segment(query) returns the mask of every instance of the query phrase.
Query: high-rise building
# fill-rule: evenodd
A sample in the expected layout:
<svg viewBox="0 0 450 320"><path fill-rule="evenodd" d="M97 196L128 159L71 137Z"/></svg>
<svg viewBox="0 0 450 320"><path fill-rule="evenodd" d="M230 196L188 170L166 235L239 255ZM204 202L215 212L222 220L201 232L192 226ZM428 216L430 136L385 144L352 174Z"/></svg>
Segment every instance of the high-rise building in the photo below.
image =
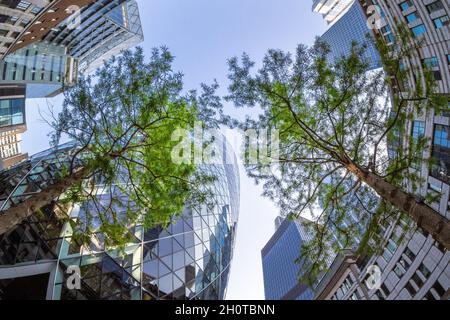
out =
<svg viewBox="0 0 450 320"><path fill-rule="evenodd" d="M384 230L382 237L386 239L381 255L376 254L372 256L357 256L353 251L345 251L337 257L326 274L321 280L315 291L315 299L325 300L450 300L450 275L449 252L434 242L430 236L414 230L409 233L404 241L404 221Z"/></svg>
<svg viewBox="0 0 450 320"><path fill-rule="evenodd" d="M324 278L316 298L321 299L338 299L411 300L450 300L450 254L446 248L434 241L433 236L422 231L408 218L390 220L381 230L382 254L374 254L364 258L348 256L337 258L334 266ZM400 21L409 28L413 37L420 40L418 51L412 50L408 56L403 58L402 67L410 70L406 85L411 88L416 87L418 77L425 66L432 71L439 93L450 100L450 25L449 20L450 2L442 0L359 0L365 12L371 12L368 6L377 6L381 19L379 29L374 29L374 35L389 44L396 40L394 29ZM433 109L417 114L412 106L409 110L413 118L408 122L406 132L410 132L411 137L427 137L430 142L423 155L424 159L432 157L436 160L431 166L427 160L410 170L416 170L424 182L417 195L424 198L428 195L436 196L435 200L428 204L443 216L450 219L450 170L450 140L449 109L439 114ZM401 145L407 146L409 139L409 137L399 137ZM379 270L379 279L373 278L375 268ZM403 88L393 88L394 92ZM405 235L405 227L409 230ZM378 283L374 286L373 280Z"/></svg>
<svg viewBox="0 0 450 320"><path fill-rule="evenodd" d="M438 92L450 101L450 71L449 67L450 51L450 3L444 0L410 1L395 0L395 1L378 0L361 2L365 6L376 5L381 14L382 19L380 29L374 29L374 34L389 43L395 41L394 30L399 21L410 29L412 36L420 41L418 51L413 50L402 62L403 68L415 71L410 73L406 86L413 89L417 83L417 77L425 66L431 70L436 82ZM434 241L432 236L418 230L410 233L405 241L398 241L398 225L387 228L384 238L388 239L382 256L373 257L369 264L377 264L383 271L382 280L386 290L376 291L377 298L400 299L450 299L450 252ZM408 122L406 130L413 137L427 137L430 142L423 155L423 159L434 158L435 162L430 166L427 160L413 168L420 176L423 182L417 196L437 195L436 200L427 204L450 220L450 171L449 124L450 108L440 113L433 109L418 114L412 106L409 110L413 119ZM409 137L403 137L402 144L407 147ZM402 223L412 224L408 219Z"/></svg>
<svg viewBox="0 0 450 320"><path fill-rule="evenodd" d="M27 84L27 97L31 98L52 96L58 94L65 86L69 86L75 83L79 72L91 72L112 56L143 41L143 35L137 3L133 0L87 0L69 1L65 0L47 1L4 1L0 2L2 13L0 17L0 30L4 35L0 37L0 83Z"/></svg>
<svg viewBox="0 0 450 320"><path fill-rule="evenodd" d="M14 85L9 86L5 85L0 85L0 170L10 167L21 161L25 160L29 156L22 153L20 144L21 140L21 134L26 131L25 108L25 87Z"/></svg>
<svg viewBox="0 0 450 320"><path fill-rule="evenodd" d="M78 9L82 9L96 0L29 0L25 1L19 0L0 0L0 59L3 59L6 55L30 44L41 40L49 30L56 26L69 17Z"/></svg>
<svg viewBox="0 0 450 320"><path fill-rule="evenodd" d="M353 1L349 8L339 16L323 35L319 38L328 44L330 49L330 53L328 57L329 61L333 63L344 56L348 56L351 52L353 41L361 45L366 45L366 50L364 54L364 57L369 65L367 70L371 70L381 68L381 59L373 39L368 36L372 36L370 29L368 29L366 16L361 6L358 1Z"/></svg>
<svg viewBox="0 0 450 320"><path fill-rule="evenodd" d="M5 87L18 87L25 88L24 98L36 98L51 97L61 93L64 88L75 84L80 73L89 73L101 66L104 61L126 49L132 47L143 40L143 35L137 2L133 0L41 0L15 1L3 0L0 4L0 86ZM24 112L25 100L12 99L7 95L2 95L5 91L0 89L0 98L2 102L0 118L0 147L2 163L0 169L10 166L25 159L26 155L20 152L21 134L26 131ZM15 114L7 119L16 121L22 116L23 123L5 126L9 111ZM6 106L9 100L11 107Z"/></svg>
<svg viewBox="0 0 450 320"><path fill-rule="evenodd" d="M265 296L267 300L312 300L314 296L313 291L306 285L299 282L302 270L302 263L297 261L300 255L302 244L307 243L311 238L307 230L303 224L304 219L295 220L283 219L277 218L275 222L276 228L275 233L266 245L262 250L262 259L264 279Z"/></svg>
<svg viewBox="0 0 450 320"><path fill-rule="evenodd" d="M126 246L123 253L105 248L100 236L93 238L90 245L80 245L73 237L70 225L65 223L64 217L82 217L89 208L89 203L73 207L60 205L57 199L25 221L14 230L0 237L0 299L48 299L53 300L118 299L136 300L173 299L224 299L226 291L235 240L239 206L239 178L236 159L228 144L224 149L227 161L222 164L203 165L201 170L214 174L217 178L213 185L215 206L196 206L187 208L167 229L157 227L146 231L140 225L133 226L131 230L135 238ZM49 150L33 157L28 161L0 173L0 210L26 198L29 194L37 191L52 181L74 151L72 144L53 150ZM81 287L73 289L69 287L71 270L81 270ZM98 197L109 197L103 194L99 189Z"/></svg>

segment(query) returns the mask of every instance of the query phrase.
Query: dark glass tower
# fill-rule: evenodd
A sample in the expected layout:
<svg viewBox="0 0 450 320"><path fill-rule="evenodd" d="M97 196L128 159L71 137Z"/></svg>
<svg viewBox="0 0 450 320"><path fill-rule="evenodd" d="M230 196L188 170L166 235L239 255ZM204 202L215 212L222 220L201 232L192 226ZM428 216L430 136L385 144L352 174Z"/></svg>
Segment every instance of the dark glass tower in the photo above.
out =
<svg viewBox="0 0 450 320"><path fill-rule="evenodd" d="M299 277L301 273L301 263L298 264L295 262L299 257L302 244L307 242L310 238L306 229L302 224L302 219L292 221L286 218L280 225L280 217L276 221L277 230L262 251L262 258L264 278L265 296L267 300L312 300L314 296L313 291L306 285L299 283Z"/></svg>
<svg viewBox="0 0 450 320"><path fill-rule="evenodd" d="M331 51L328 58L331 63L336 62L338 59L351 53L352 42L356 42L360 45L364 44L367 46L364 58L368 61L369 65L368 70L378 69L382 67L380 55L375 45L374 41L367 37L371 32L367 25L367 19L360 4L357 1L352 4L350 8L338 18L320 38L322 40L328 43Z"/></svg>

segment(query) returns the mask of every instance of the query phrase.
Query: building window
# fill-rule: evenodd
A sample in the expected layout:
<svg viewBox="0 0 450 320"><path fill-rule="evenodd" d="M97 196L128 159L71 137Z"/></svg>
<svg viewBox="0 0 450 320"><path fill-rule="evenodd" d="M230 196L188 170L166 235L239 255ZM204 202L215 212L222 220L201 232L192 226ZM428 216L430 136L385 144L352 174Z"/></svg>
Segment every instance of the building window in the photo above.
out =
<svg viewBox="0 0 450 320"><path fill-rule="evenodd" d="M439 66L439 62L436 56L434 56L432 57L426 58L422 60L423 65L428 68L432 69L433 68L438 68Z"/></svg>
<svg viewBox="0 0 450 320"><path fill-rule="evenodd" d="M362 296L360 292L359 293L359 289L358 290L357 288L352 296L352 300L362 300Z"/></svg>
<svg viewBox="0 0 450 320"><path fill-rule="evenodd" d="M401 279L404 275L406 272L402 267L397 264L395 268L394 267L394 271L398 278Z"/></svg>
<svg viewBox="0 0 450 320"><path fill-rule="evenodd" d="M386 298L381 291L382 290L377 290L379 291L376 291L375 295L377 296L379 300L386 300Z"/></svg>
<svg viewBox="0 0 450 320"><path fill-rule="evenodd" d="M432 13L439 10L444 9L444 7L441 1L442 0L439 0L434 2L430 4L429 4L426 6L428 13Z"/></svg>
<svg viewBox="0 0 450 320"><path fill-rule="evenodd" d="M390 34L385 35L386 42L389 43L389 44L394 42L395 41L395 37L392 33L388 33Z"/></svg>
<svg viewBox="0 0 450 320"><path fill-rule="evenodd" d="M431 289L431 290L435 292L439 298L441 298L445 295L446 291L445 290L442 286L437 280L436 282Z"/></svg>
<svg viewBox="0 0 450 320"><path fill-rule="evenodd" d="M427 267L422 263L417 270L421 272L423 276L427 279L430 277L431 273Z"/></svg>
<svg viewBox="0 0 450 320"><path fill-rule="evenodd" d="M4 100L0 100L0 127L16 125L20 125L25 123L25 99L6 99Z"/></svg>
<svg viewBox="0 0 450 320"><path fill-rule="evenodd" d="M436 81L441 81L442 79L442 75L440 71L438 70L434 70L433 72L433 76Z"/></svg>
<svg viewBox="0 0 450 320"><path fill-rule="evenodd" d="M414 121L413 124L413 135L412 133L414 140L416 140L417 141L421 139L425 136L425 122L421 121Z"/></svg>
<svg viewBox="0 0 450 320"><path fill-rule="evenodd" d="M406 248L404 253L406 257L408 257L412 263L415 260L416 256L409 248Z"/></svg>
<svg viewBox="0 0 450 320"><path fill-rule="evenodd" d="M431 174L432 176L445 182L450 182L450 127L442 125L435 125L434 135L433 148L432 156L434 160L431 170Z"/></svg>
<svg viewBox="0 0 450 320"><path fill-rule="evenodd" d="M416 13L417 12L414 12L406 16L405 17L408 23L414 22L414 21L418 19L418 17Z"/></svg>
<svg viewBox="0 0 450 320"><path fill-rule="evenodd" d="M443 27L448 25L450 24L450 20L448 15L444 15L446 16L442 16L433 20L434 24L437 29L443 28Z"/></svg>
<svg viewBox="0 0 450 320"><path fill-rule="evenodd" d="M405 11L414 5L412 1L410 0L406 0L408 1L405 1L399 4L400 7L402 11Z"/></svg>
<svg viewBox="0 0 450 320"><path fill-rule="evenodd" d="M34 14L38 14L43 8L39 6L34 6L30 12Z"/></svg>
<svg viewBox="0 0 450 320"><path fill-rule="evenodd" d="M389 296L391 292L390 291L384 283L381 286L380 290L382 291L385 297L388 297Z"/></svg>
<svg viewBox="0 0 450 320"><path fill-rule="evenodd" d="M416 289L412 286L411 282L408 282L405 287L407 291L408 291L412 298L413 297L417 294L417 293Z"/></svg>
<svg viewBox="0 0 450 320"><path fill-rule="evenodd" d="M31 6L31 3L27 1L23 1L23 0L19 2L16 7L18 9L25 11Z"/></svg>
<svg viewBox="0 0 450 320"><path fill-rule="evenodd" d="M416 272L412 277L411 279L412 279L419 289L420 288L423 286L424 282Z"/></svg>
<svg viewBox="0 0 450 320"><path fill-rule="evenodd" d="M427 293L424 298L425 300L430 301L436 300L436 299L432 293L431 292L431 291Z"/></svg>
<svg viewBox="0 0 450 320"><path fill-rule="evenodd" d="M391 32L391 28L389 24L381 28L381 32L384 34L389 33Z"/></svg>
<svg viewBox="0 0 450 320"><path fill-rule="evenodd" d="M422 24L420 25L419 25L415 27L411 28L411 30L414 36L417 37L427 32L426 27Z"/></svg>

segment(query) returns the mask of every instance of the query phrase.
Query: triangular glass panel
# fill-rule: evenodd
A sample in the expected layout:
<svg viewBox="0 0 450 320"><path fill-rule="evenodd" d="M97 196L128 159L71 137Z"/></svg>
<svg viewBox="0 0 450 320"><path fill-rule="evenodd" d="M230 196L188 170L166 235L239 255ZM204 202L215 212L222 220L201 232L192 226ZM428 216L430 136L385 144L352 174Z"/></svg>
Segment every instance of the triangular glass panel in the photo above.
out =
<svg viewBox="0 0 450 320"><path fill-rule="evenodd" d="M174 256L170 255L162 258L161 259L167 267L169 267L172 271L173 267L173 257Z"/></svg>
<svg viewBox="0 0 450 320"><path fill-rule="evenodd" d="M161 261L160 260L158 264L159 268L159 277L165 276L166 275L172 271Z"/></svg>
<svg viewBox="0 0 450 320"><path fill-rule="evenodd" d="M173 290L173 274L171 273L159 279L158 284L159 290L161 295L166 295L170 294Z"/></svg>
<svg viewBox="0 0 450 320"><path fill-rule="evenodd" d="M173 243L173 253L180 252L178 251L183 251L184 249L180 243L174 239L172 239Z"/></svg>
<svg viewBox="0 0 450 320"><path fill-rule="evenodd" d="M185 266L185 255L184 251L182 251L175 253L173 256L173 269L176 270Z"/></svg>

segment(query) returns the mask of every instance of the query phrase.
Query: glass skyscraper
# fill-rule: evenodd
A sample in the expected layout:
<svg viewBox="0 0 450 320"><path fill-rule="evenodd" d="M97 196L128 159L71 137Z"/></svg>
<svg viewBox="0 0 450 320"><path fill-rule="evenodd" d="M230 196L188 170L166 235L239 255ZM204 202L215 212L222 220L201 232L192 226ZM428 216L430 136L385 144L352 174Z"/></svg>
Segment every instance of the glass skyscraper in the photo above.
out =
<svg viewBox="0 0 450 320"><path fill-rule="evenodd" d="M235 155L225 141L223 164L202 165L200 169L217 177L214 183L214 206L199 206L189 207L166 229L158 227L145 231L139 224L132 228L133 239L121 253L105 248L100 237L92 240L89 246L81 245L73 238L70 224L65 222L68 217L75 218L83 216L85 210L89 210L89 202L81 206L67 207L56 201L43 208L12 231L0 237L0 299L18 299L80 300L93 299L157 300L178 299L224 299L226 291L235 240L239 206L239 178ZM74 151L74 147L70 144L34 156L28 161L0 173L0 211L15 203L22 201L55 179ZM73 290L67 286L71 270L75 267L81 270L81 287ZM102 199L110 196L99 192L98 197Z"/></svg>
<svg viewBox="0 0 450 320"><path fill-rule="evenodd" d="M79 17L80 25L73 28L72 21L68 19L53 29L44 37L42 41L66 47L69 55L79 61L79 67L81 72L92 71L102 65L104 61L126 49L134 46L143 41L144 38L140 18L138 6L135 0L97 0L88 6L83 8Z"/></svg>
<svg viewBox="0 0 450 320"><path fill-rule="evenodd" d="M42 6L23 1L17 1L5 3L0 2L1 9L0 20L6 29L3 38L0 32L0 83L17 84L27 84L27 98L40 98L56 95L65 87L76 83L79 72L88 73L93 71L114 55L143 41L143 33L140 20L138 5L135 0L116 0L62 1L50 1L42 0ZM71 5L80 8L80 12L70 16L67 13Z"/></svg>
<svg viewBox="0 0 450 320"><path fill-rule="evenodd" d="M326 42L330 47L329 61L332 63L336 62L338 59L351 53L352 42L356 42L360 45L364 44L367 46L364 58L366 59L369 64L368 70L382 68L381 59L375 44L368 36L369 34L372 36L371 30L367 26L367 19L359 2L357 1L352 4L350 8L338 18L320 38L322 40Z"/></svg>
<svg viewBox="0 0 450 320"><path fill-rule="evenodd" d="M280 225L280 218L277 218L275 223L278 227L275 233L263 249L262 252L262 259L264 279L265 296L267 300L312 300L314 296L313 292L307 285L299 283L299 278L301 274L301 263L295 262L299 258L302 244L307 242L312 238L302 223L303 219L293 220L285 219Z"/></svg>
<svg viewBox="0 0 450 320"><path fill-rule="evenodd" d="M143 35L138 6L135 0L44 0L18 1L0 1L0 170L26 159L27 155L21 152L21 134L26 131L25 118L25 98L39 98L50 97L60 94L64 89L73 85L78 81L79 73L89 74L114 55L143 41ZM3 88L19 87L24 89L23 97L18 98L7 94Z"/></svg>

